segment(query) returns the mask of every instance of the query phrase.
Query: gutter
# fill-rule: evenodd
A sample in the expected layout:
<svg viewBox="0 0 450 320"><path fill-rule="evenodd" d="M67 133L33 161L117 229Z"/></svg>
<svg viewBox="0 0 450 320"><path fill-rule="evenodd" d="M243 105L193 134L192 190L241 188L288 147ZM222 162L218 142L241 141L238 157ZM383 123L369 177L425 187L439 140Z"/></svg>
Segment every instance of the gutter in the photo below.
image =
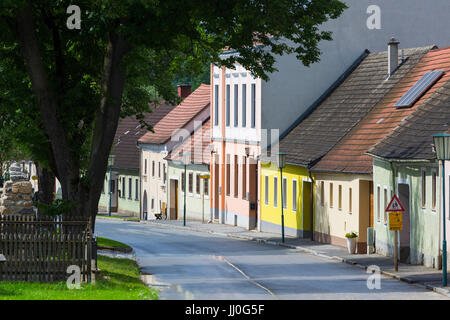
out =
<svg viewBox="0 0 450 320"><path fill-rule="evenodd" d="M307 167L309 178L310 176L311 181L310 200L310 225L311 233L310 238L311 236L311 241L314 241L314 190L315 182L313 179L312 174L310 170L310 167Z"/></svg>
<svg viewBox="0 0 450 320"><path fill-rule="evenodd" d="M435 162L435 159L407 159L391 158L387 158L380 156L374 154L369 152L366 152L365 154L377 159L382 160L389 162L406 163L431 163Z"/></svg>

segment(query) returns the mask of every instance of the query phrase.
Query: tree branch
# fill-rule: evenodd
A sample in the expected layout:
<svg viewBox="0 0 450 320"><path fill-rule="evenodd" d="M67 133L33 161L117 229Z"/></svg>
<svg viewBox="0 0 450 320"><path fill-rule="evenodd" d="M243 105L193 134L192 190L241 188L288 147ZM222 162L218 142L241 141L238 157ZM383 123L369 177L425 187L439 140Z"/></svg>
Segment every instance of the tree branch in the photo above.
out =
<svg viewBox="0 0 450 320"><path fill-rule="evenodd" d="M54 152L57 169L63 184L67 178L71 170L71 159L65 132L57 116L57 105L55 97L48 82L47 75L41 59L41 55L34 29L32 12L29 3L28 5L16 11L16 27L18 39L21 49L32 84L33 90L35 94L40 111L43 123L50 140L51 145Z"/></svg>

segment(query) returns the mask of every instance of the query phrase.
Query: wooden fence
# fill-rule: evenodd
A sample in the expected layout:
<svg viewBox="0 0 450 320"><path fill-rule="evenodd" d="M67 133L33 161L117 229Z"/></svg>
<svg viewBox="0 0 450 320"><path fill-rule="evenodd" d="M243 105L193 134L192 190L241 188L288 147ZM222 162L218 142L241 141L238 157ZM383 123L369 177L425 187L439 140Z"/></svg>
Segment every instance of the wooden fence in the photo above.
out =
<svg viewBox="0 0 450 320"><path fill-rule="evenodd" d="M0 218L0 253L6 257L6 261L0 268L0 281L37 281L42 282L65 281L68 277L67 268L72 265L78 266L80 270L81 281L90 283L93 270L96 266L95 257L96 244L90 231L90 222L79 218L61 219L46 219L31 217L5 216Z"/></svg>

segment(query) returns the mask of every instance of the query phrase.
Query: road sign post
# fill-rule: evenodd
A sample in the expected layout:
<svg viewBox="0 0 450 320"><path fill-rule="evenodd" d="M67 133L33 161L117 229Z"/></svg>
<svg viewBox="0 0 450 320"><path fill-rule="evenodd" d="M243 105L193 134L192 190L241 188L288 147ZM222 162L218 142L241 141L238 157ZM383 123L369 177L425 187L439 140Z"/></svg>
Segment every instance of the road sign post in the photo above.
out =
<svg viewBox="0 0 450 320"><path fill-rule="evenodd" d="M395 234L394 239L394 267L395 271L398 271L398 239L399 235L398 232L402 230L402 214L405 210L398 197L394 194L388 206L385 211L389 213L389 230L394 231Z"/></svg>

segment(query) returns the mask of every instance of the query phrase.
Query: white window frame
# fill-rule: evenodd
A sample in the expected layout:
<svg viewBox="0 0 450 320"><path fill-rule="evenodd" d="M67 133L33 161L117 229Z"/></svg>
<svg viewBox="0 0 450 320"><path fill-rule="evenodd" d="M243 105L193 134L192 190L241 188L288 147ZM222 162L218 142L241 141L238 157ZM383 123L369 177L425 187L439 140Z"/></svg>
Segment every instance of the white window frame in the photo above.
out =
<svg viewBox="0 0 450 320"><path fill-rule="evenodd" d="M273 194L273 207L276 208L278 207L278 176L275 175L273 178L273 179L272 183L274 187ZM276 184L275 182L276 179Z"/></svg>
<svg viewBox="0 0 450 320"><path fill-rule="evenodd" d="M298 180L294 178L293 180L292 178L292 210L293 212L297 212L297 202L298 184ZM294 192L294 183L295 185L295 195Z"/></svg>
<svg viewBox="0 0 450 320"><path fill-rule="evenodd" d="M431 204L430 209L431 207L431 211L434 215L437 211L438 205L438 191L439 193L438 187L439 183L438 182L439 178L438 171L434 168L432 168L431 171L431 191L432 195L431 200ZM433 210L433 174L437 175L436 176L435 183L435 193L434 195L436 199L435 202L435 206Z"/></svg>
<svg viewBox="0 0 450 320"><path fill-rule="evenodd" d="M264 178L265 178L264 183L265 187L265 191L264 196L265 196L264 203L267 207L269 205L270 189L269 190L270 182L269 175L265 175Z"/></svg>
<svg viewBox="0 0 450 320"><path fill-rule="evenodd" d="M288 196L287 198L288 186L288 181L287 177L283 177L283 179L280 192L282 193L281 202L282 200L282 207L287 210L287 202ZM283 199L284 198L286 199Z"/></svg>

